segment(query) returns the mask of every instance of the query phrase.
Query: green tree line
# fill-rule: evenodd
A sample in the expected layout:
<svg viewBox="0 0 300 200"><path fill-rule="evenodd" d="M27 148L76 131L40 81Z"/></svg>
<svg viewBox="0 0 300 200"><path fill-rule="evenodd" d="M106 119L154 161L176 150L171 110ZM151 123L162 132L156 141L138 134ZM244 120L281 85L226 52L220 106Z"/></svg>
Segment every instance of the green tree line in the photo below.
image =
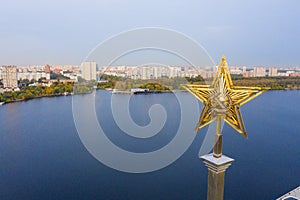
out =
<svg viewBox="0 0 300 200"><path fill-rule="evenodd" d="M60 96L61 95L74 93L77 94L83 94L92 92L93 88L89 85L79 84L67 83L63 84L65 83L54 82L53 85L49 86L50 87L44 86L22 86L20 90L21 91L15 91L3 92L0 96L0 102L5 102L7 103L15 101L27 100L40 97Z"/></svg>

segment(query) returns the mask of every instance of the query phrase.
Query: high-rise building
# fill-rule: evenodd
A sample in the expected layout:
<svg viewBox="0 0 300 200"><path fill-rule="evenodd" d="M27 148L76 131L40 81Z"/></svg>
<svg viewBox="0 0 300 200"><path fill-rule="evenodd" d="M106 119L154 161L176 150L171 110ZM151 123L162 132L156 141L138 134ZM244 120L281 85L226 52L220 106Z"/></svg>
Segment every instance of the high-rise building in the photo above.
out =
<svg viewBox="0 0 300 200"><path fill-rule="evenodd" d="M169 72L168 77L171 78L178 77L179 72L181 68L179 67L170 67L172 66L168 67Z"/></svg>
<svg viewBox="0 0 300 200"><path fill-rule="evenodd" d="M1 75L2 81L3 84L5 89L16 89L18 88L17 75L17 67L15 66L2 66L2 71Z"/></svg>
<svg viewBox="0 0 300 200"><path fill-rule="evenodd" d="M141 79L143 80L152 79L153 77L153 68L148 66L143 66L141 70Z"/></svg>
<svg viewBox="0 0 300 200"><path fill-rule="evenodd" d="M242 67L242 72L243 74L246 73L247 69L247 67L245 66Z"/></svg>
<svg viewBox="0 0 300 200"><path fill-rule="evenodd" d="M96 62L83 62L81 65L81 70L82 78L83 78L88 81L93 80L97 80L97 66Z"/></svg>
<svg viewBox="0 0 300 200"><path fill-rule="evenodd" d="M278 76L278 72L277 68L269 68L269 75L270 77L277 76Z"/></svg>
<svg viewBox="0 0 300 200"><path fill-rule="evenodd" d="M44 70L46 73L50 73L50 67L47 63L47 65L45 65Z"/></svg>
<svg viewBox="0 0 300 200"><path fill-rule="evenodd" d="M154 67L153 72L154 75L153 75L155 79L161 78L162 74L162 72L161 67Z"/></svg>
<svg viewBox="0 0 300 200"><path fill-rule="evenodd" d="M264 67L254 67L254 72L253 73L254 77L265 77L266 75L266 68Z"/></svg>

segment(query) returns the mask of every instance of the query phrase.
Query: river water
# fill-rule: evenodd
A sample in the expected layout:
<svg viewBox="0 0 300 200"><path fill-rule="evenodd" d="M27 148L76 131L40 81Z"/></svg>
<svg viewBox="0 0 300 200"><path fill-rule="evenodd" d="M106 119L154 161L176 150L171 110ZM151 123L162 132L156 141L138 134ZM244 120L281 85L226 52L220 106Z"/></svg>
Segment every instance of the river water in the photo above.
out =
<svg viewBox="0 0 300 200"><path fill-rule="evenodd" d="M192 144L180 159L163 169L149 173L141 174L132 174L117 171L106 166L98 161L86 150L78 136L73 119L72 110L72 96L63 97L43 98L9 104L0 107L0 200L17 199L144 199L206 199L207 181L207 169L198 156L199 150L204 139L207 128L199 131ZM267 92L245 105L241 109L249 139L245 139L226 124L223 129L223 153L236 159L226 172L225 183L225 199L274 199L300 185L300 90L296 91L273 91ZM116 126L110 111L110 94L105 91L96 91L97 103L96 107L98 118L104 130L109 133L108 137L117 145L126 150L138 152L146 152L159 149L172 140L176 133L180 119L180 108L174 94L162 94L134 95L130 102L131 117L138 124L142 126L149 124L148 111L151 105L159 103L165 107L168 116L164 129L154 137L147 139L135 139L125 134Z"/></svg>

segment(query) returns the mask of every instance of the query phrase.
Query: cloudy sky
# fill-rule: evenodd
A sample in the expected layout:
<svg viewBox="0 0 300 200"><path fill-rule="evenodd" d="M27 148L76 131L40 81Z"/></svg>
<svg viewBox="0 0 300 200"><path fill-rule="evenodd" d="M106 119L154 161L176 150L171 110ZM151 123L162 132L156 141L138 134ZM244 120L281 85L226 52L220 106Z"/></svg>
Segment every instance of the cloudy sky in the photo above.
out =
<svg viewBox="0 0 300 200"><path fill-rule="evenodd" d="M254 0L250 1L232 0L192 0L188 1L170 0L151 0L146 1L140 0L88 0L84 1L74 0L47 0L43 1L37 0L2 0L0 8L0 65L13 64L21 65L38 64L79 64L96 45L107 38L120 32L140 27L160 27L177 30L193 38L205 47L215 61L219 60L222 54L226 55L231 65L244 65L253 66L257 65L276 66L300 66L300 0L268 0L262 1Z"/></svg>

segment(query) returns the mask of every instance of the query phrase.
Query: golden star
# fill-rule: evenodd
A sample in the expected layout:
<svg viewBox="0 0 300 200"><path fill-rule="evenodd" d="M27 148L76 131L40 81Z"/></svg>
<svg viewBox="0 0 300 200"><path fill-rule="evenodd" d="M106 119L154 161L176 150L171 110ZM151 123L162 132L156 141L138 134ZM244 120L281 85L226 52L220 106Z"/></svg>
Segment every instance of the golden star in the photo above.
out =
<svg viewBox="0 0 300 200"><path fill-rule="evenodd" d="M244 124L240 110L240 107L269 89L265 88L255 87L245 87L233 86L225 56L222 56L216 75L211 85L197 85L189 84L182 86L197 98L203 104L203 108L199 118L199 120L195 129L197 131L215 121L218 116L238 132L247 138L246 130Z"/></svg>

